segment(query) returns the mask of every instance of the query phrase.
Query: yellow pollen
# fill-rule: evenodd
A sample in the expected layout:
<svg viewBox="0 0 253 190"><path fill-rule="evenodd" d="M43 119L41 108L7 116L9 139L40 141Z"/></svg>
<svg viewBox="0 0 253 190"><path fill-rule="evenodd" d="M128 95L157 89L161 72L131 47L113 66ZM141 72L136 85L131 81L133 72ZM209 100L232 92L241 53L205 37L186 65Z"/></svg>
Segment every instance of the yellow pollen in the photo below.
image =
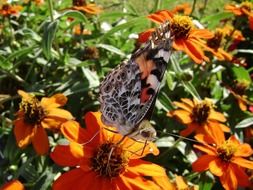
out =
<svg viewBox="0 0 253 190"><path fill-rule="evenodd" d="M176 39L183 38L187 38L189 34L190 31L194 26L192 22L192 19L188 16L175 15L173 18L172 25L171 23L171 28Z"/></svg>
<svg viewBox="0 0 253 190"><path fill-rule="evenodd" d="M237 149L236 145L232 143L228 140L224 142L221 146L217 148L217 152L218 156L224 161L227 162L231 161L230 160L233 156L233 155L237 150Z"/></svg>
<svg viewBox="0 0 253 190"><path fill-rule="evenodd" d="M24 119L25 123L27 123L31 125L39 124L44 117L46 113L46 112L42 107L40 104L39 100L36 97L32 96L28 99L23 99L21 103L20 104L20 110L24 112Z"/></svg>
<svg viewBox="0 0 253 190"><path fill-rule="evenodd" d="M96 151L94 155L91 159L91 163L93 171L97 172L99 175L107 178L111 178L119 176L125 169L128 163L128 157L124 150L120 146L110 142L105 142L107 143L102 144Z"/></svg>
<svg viewBox="0 0 253 190"><path fill-rule="evenodd" d="M251 2L245 1L244 3L243 1L240 5L241 8L245 8L246 10L251 11L252 7L253 9L253 4Z"/></svg>
<svg viewBox="0 0 253 190"><path fill-rule="evenodd" d="M202 124L206 122L209 116L210 112L213 107L213 105L210 101L206 100L204 100L200 102L196 105L195 106L192 111L192 117L195 122L199 124Z"/></svg>

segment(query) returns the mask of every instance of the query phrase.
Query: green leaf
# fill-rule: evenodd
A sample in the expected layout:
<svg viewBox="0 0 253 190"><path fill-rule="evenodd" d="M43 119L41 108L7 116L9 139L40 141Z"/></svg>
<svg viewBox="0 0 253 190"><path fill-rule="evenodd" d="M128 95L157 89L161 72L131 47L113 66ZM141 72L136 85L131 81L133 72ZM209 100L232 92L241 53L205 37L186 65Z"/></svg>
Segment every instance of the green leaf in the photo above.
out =
<svg viewBox="0 0 253 190"><path fill-rule="evenodd" d="M122 56L125 56L124 52L123 52L119 49L111 45L105 44L97 44L96 47L99 47L107 50L113 52L111 53L115 53Z"/></svg>
<svg viewBox="0 0 253 190"><path fill-rule="evenodd" d="M211 190L213 185L212 179L204 173L202 174L201 175L199 182L200 182L199 185L199 190Z"/></svg>
<svg viewBox="0 0 253 190"><path fill-rule="evenodd" d="M253 117L249 117L251 118L247 118L239 122L239 123L234 127L238 129L239 128L246 128L252 125L253 125Z"/></svg>
<svg viewBox="0 0 253 190"><path fill-rule="evenodd" d="M245 81L249 81L247 82L251 83L251 79L249 74L247 70L245 68L241 67L234 67L236 66L232 67L232 71L234 76L239 82L244 80Z"/></svg>
<svg viewBox="0 0 253 190"><path fill-rule="evenodd" d="M118 12L104 12L106 13L103 13L99 16L99 20L102 21L108 21L110 19L120 19L118 18L131 15L130 13Z"/></svg>
<svg viewBox="0 0 253 190"><path fill-rule="evenodd" d="M69 17L74 18L82 22L83 22L87 23L88 21L84 14L79 11L73 10L70 10L66 11L60 15L57 19L64 17Z"/></svg>
<svg viewBox="0 0 253 190"><path fill-rule="evenodd" d="M100 41L102 41L110 36L115 33L124 29L129 29L130 27L145 23L146 21L147 23L147 21L146 17L142 16L142 17L135 18L123 24L121 24L112 28L112 29L103 35L100 39Z"/></svg>
<svg viewBox="0 0 253 190"><path fill-rule="evenodd" d="M44 31L42 41L42 48L43 52L47 59L50 59L52 55L51 53L52 53L51 51L52 45L55 35L56 31L58 27L59 22L57 19L56 21L50 22L46 22L44 26Z"/></svg>
<svg viewBox="0 0 253 190"><path fill-rule="evenodd" d="M209 28L214 28L219 24L221 20L225 19L230 18L234 15L233 14L229 12L218 12L220 13L212 14L211 14L207 16L200 20L202 21L199 22L204 23L202 22L206 22L210 23L208 25Z"/></svg>

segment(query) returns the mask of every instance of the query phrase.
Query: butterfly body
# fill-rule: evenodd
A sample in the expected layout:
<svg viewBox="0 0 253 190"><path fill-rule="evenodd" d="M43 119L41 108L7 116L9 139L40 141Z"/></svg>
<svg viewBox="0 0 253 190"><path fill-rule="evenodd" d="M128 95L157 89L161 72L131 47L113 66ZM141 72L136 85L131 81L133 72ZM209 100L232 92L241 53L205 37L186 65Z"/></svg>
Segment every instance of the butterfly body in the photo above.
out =
<svg viewBox="0 0 253 190"><path fill-rule="evenodd" d="M102 82L100 88L100 98L102 117L102 121L107 125L115 126L118 132L123 135L127 135L137 140L142 140L146 137L142 137L141 133L145 136L145 130L143 126L148 126L146 132L153 137L155 132L150 126L146 124L146 120L149 120L150 115L148 113L152 112L159 88L164 74L166 70L166 66L170 56L171 51L170 49L172 41L169 29L169 25L165 24L160 28L155 31L151 39L135 52L128 61L122 63L116 68L108 74Z"/></svg>

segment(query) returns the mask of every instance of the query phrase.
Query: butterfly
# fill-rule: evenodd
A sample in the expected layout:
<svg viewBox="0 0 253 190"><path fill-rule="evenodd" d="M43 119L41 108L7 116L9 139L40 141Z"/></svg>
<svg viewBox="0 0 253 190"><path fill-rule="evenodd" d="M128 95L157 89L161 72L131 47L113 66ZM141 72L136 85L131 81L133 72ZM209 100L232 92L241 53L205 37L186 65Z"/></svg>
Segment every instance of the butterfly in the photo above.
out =
<svg viewBox="0 0 253 190"><path fill-rule="evenodd" d="M156 136L156 131L150 123L149 121L151 117L161 82L163 78L170 57L173 38L170 29L170 22L165 22L158 27L152 34L149 40L133 53L130 59L121 63L121 64L110 72L101 83L100 88L100 95L99 100L101 104L100 110L102 113L101 119L104 124L116 127L117 131L124 136L127 136L135 140L140 141L146 140L153 141Z"/></svg>

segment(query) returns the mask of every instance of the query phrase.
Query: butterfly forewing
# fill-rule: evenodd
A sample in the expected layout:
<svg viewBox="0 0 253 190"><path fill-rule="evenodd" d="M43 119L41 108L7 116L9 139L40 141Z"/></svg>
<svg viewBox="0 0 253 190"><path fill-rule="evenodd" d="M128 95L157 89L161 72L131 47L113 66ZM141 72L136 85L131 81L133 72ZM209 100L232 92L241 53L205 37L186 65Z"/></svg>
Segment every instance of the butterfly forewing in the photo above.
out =
<svg viewBox="0 0 253 190"><path fill-rule="evenodd" d="M166 23L155 31L151 39L147 42L132 55L129 61L123 63L108 74L102 82L100 88L100 100L101 104L102 120L105 124L113 126L117 128L117 131L123 135L135 134L141 122L145 119L151 119L146 115L151 113L159 90L160 84L166 69L166 65L169 59L171 51L170 49L172 40L169 29L169 24Z"/></svg>

